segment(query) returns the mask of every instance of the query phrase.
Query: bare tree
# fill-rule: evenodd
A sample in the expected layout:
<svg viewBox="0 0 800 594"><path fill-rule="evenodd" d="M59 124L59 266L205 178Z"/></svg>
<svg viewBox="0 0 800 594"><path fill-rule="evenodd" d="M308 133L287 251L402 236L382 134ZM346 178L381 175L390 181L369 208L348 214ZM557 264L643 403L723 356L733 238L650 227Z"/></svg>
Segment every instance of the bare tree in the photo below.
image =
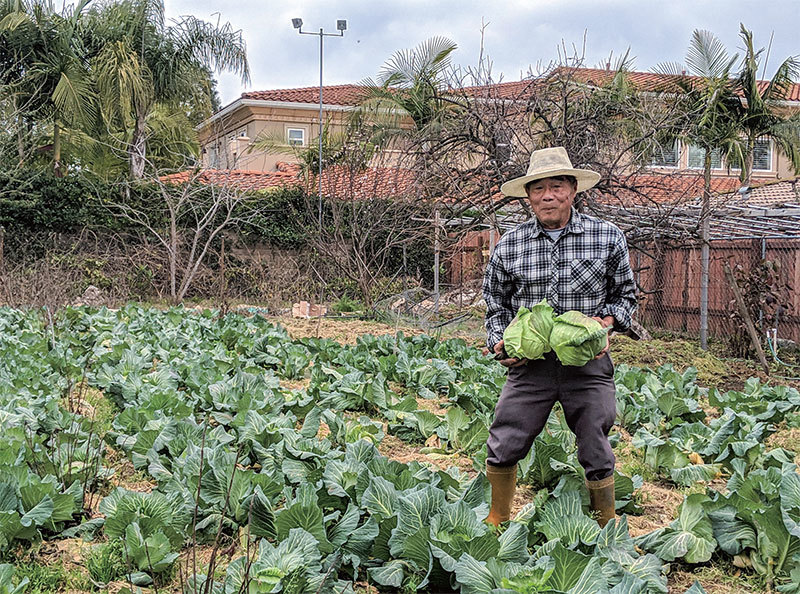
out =
<svg viewBox="0 0 800 594"><path fill-rule="evenodd" d="M213 250L214 244L224 230L248 222L257 215L257 208L246 208L254 198L239 188L225 171L210 180L202 170L196 170L147 179L144 184L124 182L120 188L122 199L104 200L106 207L117 216L144 229L164 250L168 267L170 300L177 303L184 299L203 264ZM144 189L147 200L138 200Z"/></svg>
<svg viewBox="0 0 800 594"><path fill-rule="evenodd" d="M417 175L412 171L390 162L391 156L384 154L373 157L369 167L365 167L364 151L372 151L371 147L355 129L343 149L347 155L339 155L338 164L324 169L322 179L324 200L322 226L317 219L316 179L309 182L305 208L297 214L303 222L312 247L326 265L341 278L347 279L356 284L364 304L370 307L376 298L375 290L380 281L399 273L392 265L404 248L419 242L432 244L433 228L427 221L432 207L420 201L419 188L416 184Z"/></svg>

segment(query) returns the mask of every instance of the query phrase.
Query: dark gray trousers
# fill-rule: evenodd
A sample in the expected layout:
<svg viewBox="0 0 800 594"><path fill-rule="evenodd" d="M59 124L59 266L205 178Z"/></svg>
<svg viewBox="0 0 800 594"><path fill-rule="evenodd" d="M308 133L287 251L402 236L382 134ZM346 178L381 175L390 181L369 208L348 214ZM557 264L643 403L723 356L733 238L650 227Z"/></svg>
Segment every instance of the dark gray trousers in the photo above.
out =
<svg viewBox="0 0 800 594"><path fill-rule="evenodd" d="M487 463L493 466L512 466L527 455L535 439L543 429L552 408L557 401L561 403L568 426L576 436L579 461L584 469L588 480L600 480L613 474L615 458L607 437L616 417L616 407L613 363L608 355L588 363L584 367L563 366L552 352L545 355L545 359L532 361L524 365L510 369L495 410L495 417L489 432Z"/></svg>

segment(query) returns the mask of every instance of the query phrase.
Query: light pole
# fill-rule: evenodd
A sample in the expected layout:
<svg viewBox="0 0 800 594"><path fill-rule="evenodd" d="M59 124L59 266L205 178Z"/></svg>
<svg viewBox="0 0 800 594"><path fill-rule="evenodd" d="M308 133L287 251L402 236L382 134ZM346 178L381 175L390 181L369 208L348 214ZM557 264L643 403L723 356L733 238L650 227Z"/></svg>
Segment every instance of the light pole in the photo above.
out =
<svg viewBox="0 0 800 594"><path fill-rule="evenodd" d="M302 31L303 22L301 18L293 18L292 23L293 27L298 30L298 34L315 35L319 35L319 150L318 159L319 163L318 180L318 191L319 195L318 210L319 225L321 230L322 225L323 207L322 184L323 154L323 49L323 39L325 36L338 37L343 37L344 32L347 28L347 20L337 20L336 26L338 34L325 33L322 27L318 33L314 32L306 32Z"/></svg>

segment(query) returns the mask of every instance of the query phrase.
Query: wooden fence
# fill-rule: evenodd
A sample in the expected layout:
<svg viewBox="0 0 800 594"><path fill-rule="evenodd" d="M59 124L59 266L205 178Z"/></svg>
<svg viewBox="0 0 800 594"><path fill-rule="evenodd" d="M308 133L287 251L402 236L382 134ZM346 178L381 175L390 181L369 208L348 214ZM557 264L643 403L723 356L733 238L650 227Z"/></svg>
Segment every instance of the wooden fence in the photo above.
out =
<svg viewBox="0 0 800 594"><path fill-rule="evenodd" d="M699 333L701 253L699 245L648 246L649 256L641 251L632 251L631 258L641 292L637 318L645 327ZM733 294L724 274L724 264L741 265L747 274L763 259L780 263L780 279L790 287L788 311L781 314L778 326L778 337L800 342L800 239L758 239L741 240L715 240L711 242L710 260L709 307L709 336L724 337L737 330L737 322L731 317ZM455 243L446 258L449 283L455 287L461 287L482 277L495 237L489 230L467 233Z"/></svg>

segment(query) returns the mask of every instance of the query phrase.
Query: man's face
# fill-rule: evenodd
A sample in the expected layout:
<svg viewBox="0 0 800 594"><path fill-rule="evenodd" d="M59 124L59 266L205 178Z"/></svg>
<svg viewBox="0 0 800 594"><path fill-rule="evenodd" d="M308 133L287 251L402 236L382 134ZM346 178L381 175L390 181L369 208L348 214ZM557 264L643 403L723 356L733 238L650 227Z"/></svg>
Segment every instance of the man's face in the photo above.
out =
<svg viewBox="0 0 800 594"><path fill-rule="evenodd" d="M569 220L572 206L576 195L577 188L570 178L559 176L534 181L528 184L526 189L531 207L543 227L547 229L557 229L565 227Z"/></svg>

